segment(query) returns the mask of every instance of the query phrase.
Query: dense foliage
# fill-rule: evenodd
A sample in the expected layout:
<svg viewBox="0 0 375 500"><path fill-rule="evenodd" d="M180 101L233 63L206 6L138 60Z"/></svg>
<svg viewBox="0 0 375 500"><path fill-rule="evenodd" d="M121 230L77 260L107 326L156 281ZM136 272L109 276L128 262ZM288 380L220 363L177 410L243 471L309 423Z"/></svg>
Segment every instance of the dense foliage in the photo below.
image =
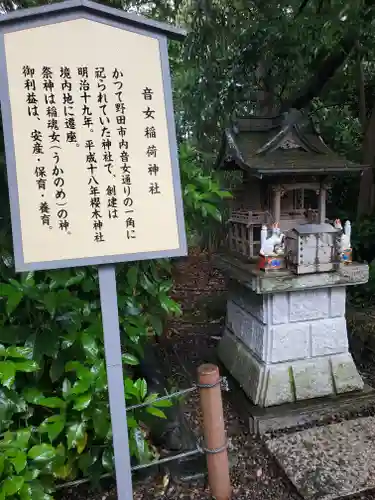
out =
<svg viewBox="0 0 375 500"><path fill-rule="evenodd" d="M71 479L83 474L97 480L104 471L112 470L112 444L97 273L93 268L26 273L19 276L14 274L7 205L3 197L3 215L0 270L0 432L0 499L18 495L22 500L47 499L56 481ZM171 405L169 401L153 402L157 395L148 392L146 380L137 378L134 368L139 362L145 342L152 336L162 334L166 318L173 314L180 314L180 307L169 295L172 286L170 261L147 261L117 266L118 297L125 375L125 392L128 405L149 401L149 407L128 412L130 448L133 459L139 462L149 461L156 452L147 439L147 423L150 415L156 418L165 418L163 407ZM186 224L190 235L199 223L201 228L211 220L220 220L220 202L229 195L211 178L204 174L193 148L182 144L180 161L184 192Z"/></svg>

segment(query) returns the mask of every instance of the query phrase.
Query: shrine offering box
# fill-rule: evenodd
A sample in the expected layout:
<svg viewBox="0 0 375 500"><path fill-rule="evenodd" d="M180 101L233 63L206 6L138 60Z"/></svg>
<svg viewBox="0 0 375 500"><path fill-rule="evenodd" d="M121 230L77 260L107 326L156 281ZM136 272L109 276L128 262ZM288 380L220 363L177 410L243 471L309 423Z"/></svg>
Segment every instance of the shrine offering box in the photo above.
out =
<svg viewBox="0 0 375 500"><path fill-rule="evenodd" d="M332 271L337 270L340 261L339 252L340 244L339 239L340 235L339 231L329 224L325 223L319 224L300 224L286 234L285 249L287 263L287 267L297 274L303 274Z"/></svg>

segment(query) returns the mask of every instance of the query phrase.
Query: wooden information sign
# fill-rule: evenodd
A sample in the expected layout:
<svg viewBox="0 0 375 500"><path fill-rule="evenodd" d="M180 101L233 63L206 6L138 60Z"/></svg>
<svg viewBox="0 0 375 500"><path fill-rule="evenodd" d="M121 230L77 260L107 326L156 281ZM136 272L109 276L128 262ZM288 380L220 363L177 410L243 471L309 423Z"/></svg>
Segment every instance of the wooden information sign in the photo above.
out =
<svg viewBox="0 0 375 500"><path fill-rule="evenodd" d="M114 264L120 262L187 255L167 49L167 37L182 39L185 34L182 30L85 0L69 0L44 7L16 11L0 17L0 87L16 271L22 271L93 265L98 265L111 413L114 442L118 497L122 500L131 498L131 482Z"/></svg>

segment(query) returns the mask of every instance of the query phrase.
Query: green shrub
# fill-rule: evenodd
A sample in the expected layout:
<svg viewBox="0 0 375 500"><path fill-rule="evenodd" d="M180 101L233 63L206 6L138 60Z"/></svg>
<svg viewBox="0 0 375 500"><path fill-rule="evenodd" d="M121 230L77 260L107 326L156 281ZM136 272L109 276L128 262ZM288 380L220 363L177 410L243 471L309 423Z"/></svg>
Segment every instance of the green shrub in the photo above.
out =
<svg viewBox="0 0 375 500"><path fill-rule="evenodd" d="M375 216L367 216L357 223L353 224L352 246L353 248L355 261L356 260L369 262L369 280L366 284L348 288L348 296L352 304L358 307L367 307L374 303L375 295Z"/></svg>
<svg viewBox="0 0 375 500"><path fill-rule="evenodd" d="M95 268L63 270L14 275L8 216L3 204L4 216L0 230L0 477L0 500L7 498L19 498L23 500L48 500L57 481L71 480L82 475L97 481L101 474L113 469L112 441L97 272ZM170 260L136 262L117 266L118 302L123 351L125 393L128 406L147 401L151 406L128 412L128 422L130 450L133 460L141 463L149 461L156 453L147 437L146 414L159 418L166 418L162 408L171 405L169 401L153 402L158 395L149 393L145 379L136 379L134 369L143 353L143 347L151 336L162 334L166 319L171 315L181 313L180 307L170 296L172 285ZM182 151L189 150L188 160L181 153L181 167L184 186L185 216L189 232L199 222L202 228L211 219L220 220L219 203L228 195L194 163L194 150L184 145Z"/></svg>

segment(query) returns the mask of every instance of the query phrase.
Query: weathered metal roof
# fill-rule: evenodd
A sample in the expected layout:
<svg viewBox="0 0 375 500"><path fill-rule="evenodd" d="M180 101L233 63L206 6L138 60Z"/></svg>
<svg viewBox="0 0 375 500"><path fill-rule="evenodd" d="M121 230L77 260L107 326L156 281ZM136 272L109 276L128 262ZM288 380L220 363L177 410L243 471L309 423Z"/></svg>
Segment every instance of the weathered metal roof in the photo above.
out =
<svg viewBox="0 0 375 500"><path fill-rule="evenodd" d="M313 126L312 122L299 112L292 110L289 114L269 117L251 117L239 119L233 127L225 131L222 153L218 163L218 168L229 167L240 168L258 176L280 174L307 174L322 175L330 173L335 174L345 172L362 170L365 166L356 164L333 152L324 142Z"/></svg>
<svg viewBox="0 0 375 500"><path fill-rule="evenodd" d="M322 223L314 224L308 223L306 224L300 224L291 229L299 234L309 234L330 233L337 233L340 231L331 225L327 223Z"/></svg>

